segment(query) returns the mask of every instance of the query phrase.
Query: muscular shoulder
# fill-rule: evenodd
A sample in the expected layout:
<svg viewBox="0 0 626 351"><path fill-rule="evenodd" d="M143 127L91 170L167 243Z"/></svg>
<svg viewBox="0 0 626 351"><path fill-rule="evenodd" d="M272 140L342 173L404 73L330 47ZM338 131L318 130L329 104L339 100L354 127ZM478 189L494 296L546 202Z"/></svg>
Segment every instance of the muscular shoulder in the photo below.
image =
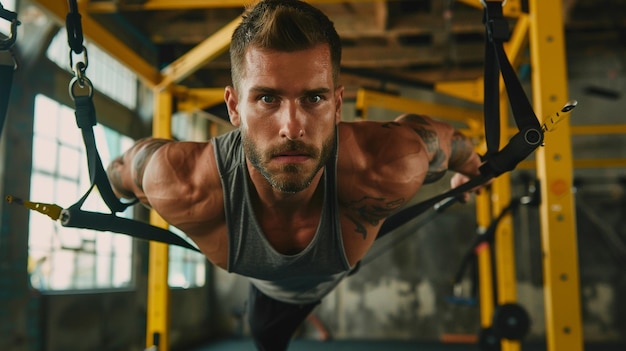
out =
<svg viewBox="0 0 626 351"><path fill-rule="evenodd" d="M360 173L366 176L367 181L376 180L401 183L419 181L419 177L426 171L428 163L428 156L426 152L424 142L414 130L403 124L395 122L371 122L340 123L340 135L339 169L347 172L351 171Z"/></svg>
<svg viewBox="0 0 626 351"><path fill-rule="evenodd" d="M208 142L199 143L195 142L173 142L165 145L155 152L146 167L143 179L145 193L151 205L159 212L170 211L170 206L181 208L194 205L211 195L211 191L219 190L220 183L215 162L212 143Z"/></svg>
<svg viewBox="0 0 626 351"><path fill-rule="evenodd" d="M370 224L375 225L382 219L386 217L409 201L421 186L428 167L428 161L422 140L409 128L395 122L384 123L380 122L360 122L342 124L340 128L340 146L338 168L339 197L343 206L347 208L370 208L376 210L369 214L360 213Z"/></svg>

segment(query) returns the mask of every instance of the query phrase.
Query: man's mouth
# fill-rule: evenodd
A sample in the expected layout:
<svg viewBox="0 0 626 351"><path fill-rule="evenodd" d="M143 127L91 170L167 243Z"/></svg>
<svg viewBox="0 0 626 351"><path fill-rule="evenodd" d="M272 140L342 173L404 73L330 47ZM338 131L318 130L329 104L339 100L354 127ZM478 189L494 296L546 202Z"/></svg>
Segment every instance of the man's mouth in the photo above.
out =
<svg viewBox="0 0 626 351"><path fill-rule="evenodd" d="M315 152L312 148L301 142L295 142L291 141L291 142L275 149L270 154L272 155L271 159L277 162L287 164L292 164L303 163L315 157Z"/></svg>
<svg viewBox="0 0 626 351"><path fill-rule="evenodd" d="M310 159L311 156L309 154L299 151L287 151L285 152L281 152L272 157L274 160L283 163L301 163L305 162Z"/></svg>

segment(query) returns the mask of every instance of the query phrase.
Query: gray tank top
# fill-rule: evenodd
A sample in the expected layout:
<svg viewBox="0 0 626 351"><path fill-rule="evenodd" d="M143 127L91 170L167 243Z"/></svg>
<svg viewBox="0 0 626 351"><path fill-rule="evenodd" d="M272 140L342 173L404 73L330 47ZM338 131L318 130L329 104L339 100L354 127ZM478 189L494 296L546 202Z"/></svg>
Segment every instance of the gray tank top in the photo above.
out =
<svg viewBox="0 0 626 351"><path fill-rule="evenodd" d="M312 242L302 251L294 255L285 255L278 252L268 242L257 221L250 199L250 191L254 191L248 173L239 129L212 139L224 194L224 202L229 242L228 271L248 277L255 286L266 295L283 302L298 304L312 303L319 300L333 289L349 272L350 266L346 257L341 236L336 189L336 176L337 144L333 155L326 165L322 180L324 187L324 197L321 218Z"/></svg>

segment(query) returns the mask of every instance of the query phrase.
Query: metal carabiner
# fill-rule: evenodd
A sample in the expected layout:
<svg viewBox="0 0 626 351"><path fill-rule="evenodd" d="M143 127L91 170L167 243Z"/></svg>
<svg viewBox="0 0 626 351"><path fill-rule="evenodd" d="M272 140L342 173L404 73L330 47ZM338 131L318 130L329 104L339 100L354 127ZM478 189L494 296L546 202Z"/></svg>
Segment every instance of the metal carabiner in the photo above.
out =
<svg viewBox="0 0 626 351"><path fill-rule="evenodd" d="M8 50L13 46L16 41L17 37L17 26L21 24L21 22L17 20L17 13L9 11L3 8L0 3L0 17L10 22L11 22L10 33L9 37L0 41L0 50Z"/></svg>
<svg viewBox="0 0 626 351"><path fill-rule="evenodd" d="M85 46L83 46L82 49L82 55L83 61L78 61L74 66L73 55L74 51L72 50L69 51L69 64L70 68L74 73L75 76L80 78L80 77L84 75L84 73L88 67L88 57L87 50Z"/></svg>

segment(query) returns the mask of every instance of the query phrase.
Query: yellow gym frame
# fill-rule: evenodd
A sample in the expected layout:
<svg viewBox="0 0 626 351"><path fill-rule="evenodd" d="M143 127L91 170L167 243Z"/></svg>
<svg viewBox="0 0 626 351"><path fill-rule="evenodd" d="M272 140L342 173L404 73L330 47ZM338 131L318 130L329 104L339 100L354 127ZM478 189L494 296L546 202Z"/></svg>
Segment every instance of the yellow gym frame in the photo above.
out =
<svg viewBox="0 0 626 351"><path fill-rule="evenodd" d="M544 292L547 345L549 351L566 350L579 351L583 349L577 245L573 195L571 191L573 182L570 131L569 121L565 120L554 133L550 133L545 146L538 149L536 160L537 174L542 186L541 193L543 197L540 209L541 219L542 245L544 256ZM505 15L517 18L516 26L506 48L507 53L513 65L519 62L519 54L523 46L529 41L533 71L533 95L538 116L547 116L550 112L559 110L568 97L561 1L529 0L529 15L521 13L521 4L519 0L508 0L505 9ZM509 215L498 226L496 246L498 304L517 302L516 294L512 221ZM493 214L499 213L510 201L510 176L504 173L493 182L491 202L484 193L477 198L477 221L479 226L486 228ZM492 269L489 257L491 248L483 245L478 254L481 310L481 327L491 326L493 312ZM483 82L481 78L474 81L450 82L435 84L435 91L479 103L483 102ZM357 97L357 109L364 112L373 101L383 106L394 106L397 110L400 97L389 97L395 104L387 104L379 92L374 100L367 97L368 93L362 91ZM507 142L510 131L508 127L508 110L505 98L501 93L501 127L501 145ZM502 351L520 350L520 342L503 339ZM425 109L407 110L445 118L437 109ZM472 132L474 118L471 114L466 123ZM459 0L473 6L479 5L477 1ZM609 131L601 127L592 127L596 131ZM412 102L400 106L408 107L416 104ZM608 160L604 163L620 163L615 160Z"/></svg>
<svg viewBox="0 0 626 351"><path fill-rule="evenodd" d="M585 167L626 166L626 159L572 161L570 135L575 134L626 133L626 126L599 126L571 127L566 119L546 139L546 146L537 150L535 165L528 161L522 162L517 168L536 168L542 185L541 226L544 257L545 301L547 343L549 351L582 351L582 334L574 201L570 190L572 186L572 166ZM175 85L206 63L227 50L232 31L239 22L237 18L166 68L159 70L139 56L129 47L91 18L89 14L116 11L118 6L131 6L150 10L242 6L248 4L250 0L148 0L138 5L119 5L113 2L104 3L82 0L78 2L84 33L89 39L135 72L145 85L154 88L155 104L153 134L160 137L171 138L170 117L173 111L172 99L176 97L178 106L186 110L212 105L216 99L222 99L222 89L186 89ZM568 100L563 32L562 5L560 0L529 0L530 15L521 13L521 0L507 0L504 15L517 18L517 24L507 49L511 62L515 65L522 47L529 41L533 71L533 93L537 115L544 116L561 108L563 103ZM169 351L168 327L169 313L169 293L167 282L168 245L157 243L150 243L150 254L147 329L146 346L154 348L153 335L159 334L158 351ZM515 272L512 249L512 226L509 218L499 225L497 254L499 303L516 301ZM479 226L487 226L493 213L497 213L510 199L509 177L505 174L495 179L492 199L485 194L477 197L477 218ZM482 78L474 81L436 83L435 91L482 104ZM491 295L491 268L487 248L479 254L480 301L494 301ZM66 3L56 0L32 0L62 25L67 12ZM429 106L422 104L419 109L410 108L405 110L428 114L431 108L439 109L432 116L452 117L458 111L451 107ZM490 326L493 309L492 303L483 303L481 307L481 326ZM475 114L468 112L466 123L470 132L477 132ZM360 98L372 103L385 105L385 97L378 96L373 100L366 100L373 95L367 94ZM503 342L503 351L518 350L521 346L516 342ZM165 227L168 223L151 213L151 224ZM478 8L482 7L479 0L456 0ZM347 2L359 0L308 0L312 3ZM509 135L507 125L503 124L503 139ZM507 111L503 111L502 117L506 122ZM412 102L404 106L417 106Z"/></svg>

